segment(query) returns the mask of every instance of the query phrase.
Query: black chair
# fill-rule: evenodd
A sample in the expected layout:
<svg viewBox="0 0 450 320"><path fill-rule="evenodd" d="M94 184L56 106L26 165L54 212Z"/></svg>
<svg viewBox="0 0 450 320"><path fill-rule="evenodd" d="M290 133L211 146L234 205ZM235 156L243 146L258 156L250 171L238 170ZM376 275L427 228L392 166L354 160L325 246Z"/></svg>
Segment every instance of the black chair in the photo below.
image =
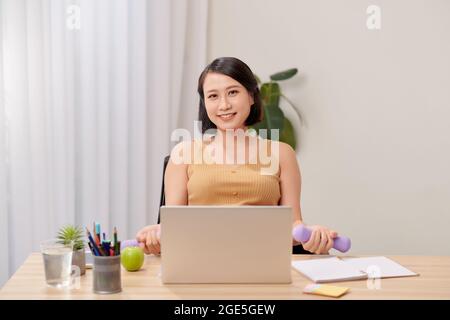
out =
<svg viewBox="0 0 450 320"><path fill-rule="evenodd" d="M166 156L164 160L163 172L162 177L162 186L161 190L160 207L164 205L165 205L165 201L164 182L164 178L165 172L170 156ZM311 252L305 250L302 245L295 245L297 246L293 246L292 254L311 254ZM157 222L159 225L160 221L160 211L158 214L158 220Z"/></svg>

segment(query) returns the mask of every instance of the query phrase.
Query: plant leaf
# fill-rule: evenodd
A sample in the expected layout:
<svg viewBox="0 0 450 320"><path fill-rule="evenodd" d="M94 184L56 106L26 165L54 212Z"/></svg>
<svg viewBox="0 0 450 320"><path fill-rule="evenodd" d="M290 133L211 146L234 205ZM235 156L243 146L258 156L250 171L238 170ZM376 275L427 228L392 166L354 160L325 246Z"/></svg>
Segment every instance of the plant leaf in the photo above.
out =
<svg viewBox="0 0 450 320"><path fill-rule="evenodd" d="M261 87L261 97L264 105L273 105L278 106L281 93L280 87L279 87L278 83L275 83L272 82L268 83L264 83Z"/></svg>
<svg viewBox="0 0 450 320"><path fill-rule="evenodd" d="M81 228L75 226L69 225L61 228L58 232L57 238L64 244L68 244L71 241L75 242L74 243L74 250L79 250L84 248L84 242L83 233L81 229Z"/></svg>
<svg viewBox="0 0 450 320"><path fill-rule="evenodd" d="M271 139L271 130L274 129L278 129L281 136L281 131L283 130L284 120L284 115L281 109L276 105L267 105L265 106L264 107L264 116L266 119L266 129L268 129L267 135L268 139Z"/></svg>
<svg viewBox="0 0 450 320"><path fill-rule="evenodd" d="M296 139L293 127L290 121L286 118L284 118L284 126L280 136L280 141L284 142L288 144L295 150L296 148Z"/></svg>
<svg viewBox="0 0 450 320"><path fill-rule="evenodd" d="M270 76L270 79L274 81L279 81L288 79L294 76L298 71L298 69L297 68L294 68L290 69L276 73Z"/></svg>

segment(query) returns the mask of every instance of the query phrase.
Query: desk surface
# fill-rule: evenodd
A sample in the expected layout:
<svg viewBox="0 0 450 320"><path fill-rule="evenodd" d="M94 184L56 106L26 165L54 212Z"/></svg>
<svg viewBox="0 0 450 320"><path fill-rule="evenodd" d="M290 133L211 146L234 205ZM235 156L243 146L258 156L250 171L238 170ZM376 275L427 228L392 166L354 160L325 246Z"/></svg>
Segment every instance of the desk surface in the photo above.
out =
<svg viewBox="0 0 450 320"><path fill-rule="evenodd" d="M296 271L292 269L292 284L229 284L163 285L159 277L160 265L160 257L152 256L147 256L144 267L139 272L128 272L122 269L122 293L107 295L100 295L92 293L92 270L88 269L85 276L81 277L79 289L58 289L47 287L45 281L42 257L39 253L33 253L0 291L0 299L206 299L210 300L219 299L249 299L253 300L266 299L274 300L283 299L329 299L321 296L311 295L302 293L303 287L312 282ZM350 292L338 299L450 299L450 256L388 256L388 257L415 272L421 276L399 278L381 279L381 289L368 289L367 280L342 282L334 283L337 285L350 287ZM312 255L294 255L292 260L305 260L319 257Z"/></svg>

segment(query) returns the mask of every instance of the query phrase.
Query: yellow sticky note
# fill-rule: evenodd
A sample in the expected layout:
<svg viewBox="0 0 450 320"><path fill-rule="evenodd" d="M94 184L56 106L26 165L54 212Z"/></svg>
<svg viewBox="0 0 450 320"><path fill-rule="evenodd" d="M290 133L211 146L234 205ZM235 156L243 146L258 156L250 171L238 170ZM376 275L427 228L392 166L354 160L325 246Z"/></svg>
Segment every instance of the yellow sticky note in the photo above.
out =
<svg viewBox="0 0 450 320"><path fill-rule="evenodd" d="M347 292L348 292L349 288L329 285L317 284L310 284L305 287L303 291L304 293L321 295L325 296L334 297L336 298L341 296Z"/></svg>

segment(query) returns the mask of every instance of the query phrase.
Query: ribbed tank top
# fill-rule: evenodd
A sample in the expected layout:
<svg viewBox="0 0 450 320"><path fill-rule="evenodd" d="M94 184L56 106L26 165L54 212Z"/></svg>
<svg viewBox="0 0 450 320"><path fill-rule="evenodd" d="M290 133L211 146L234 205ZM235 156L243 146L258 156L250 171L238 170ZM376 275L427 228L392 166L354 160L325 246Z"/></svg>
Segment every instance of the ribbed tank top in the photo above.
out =
<svg viewBox="0 0 450 320"><path fill-rule="evenodd" d="M249 163L235 165L214 163L199 163L189 164L187 169L188 179L187 187L188 195L188 205L278 205L281 197L280 182L280 169L278 164L276 172L272 174L261 174L261 168L267 167L259 162L255 164ZM200 141L195 142L194 152L204 151L205 144ZM270 144L270 141L260 138Z"/></svg>

